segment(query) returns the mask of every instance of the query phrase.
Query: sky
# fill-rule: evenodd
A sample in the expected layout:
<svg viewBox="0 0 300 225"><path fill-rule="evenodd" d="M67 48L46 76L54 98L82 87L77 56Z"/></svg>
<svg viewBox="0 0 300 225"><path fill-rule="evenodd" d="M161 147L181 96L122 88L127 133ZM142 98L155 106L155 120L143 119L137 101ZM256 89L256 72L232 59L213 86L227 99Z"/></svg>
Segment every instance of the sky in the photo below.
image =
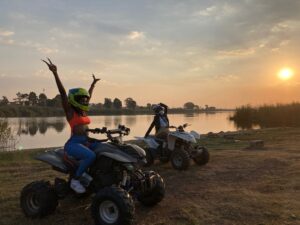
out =
<svg viewBox="0 0 300 225"><path fill-rule="evenodd" d="M92 81L92 73L101 79L94 91L92 102L103 102L105 97L125 99L130 96L140 105L163 102L172 107L178 107L190 101L199 106L209 105L221 108L230 108L247 104L255 105L293 102L300 101L300 67L298 63L300 58L300 0L136 0L25 0L0 0L0 96L7 96L9 100L15 98L17 92L26 93L33 91L38 94L44 92L50 98L54 97L58 92L53 76L41 59L49 57L58 68L58 72L66 90L76 87L88 88ZM284 81L278 78L277 74L280 69L289 66L295 73L291 79Z"/></svg>

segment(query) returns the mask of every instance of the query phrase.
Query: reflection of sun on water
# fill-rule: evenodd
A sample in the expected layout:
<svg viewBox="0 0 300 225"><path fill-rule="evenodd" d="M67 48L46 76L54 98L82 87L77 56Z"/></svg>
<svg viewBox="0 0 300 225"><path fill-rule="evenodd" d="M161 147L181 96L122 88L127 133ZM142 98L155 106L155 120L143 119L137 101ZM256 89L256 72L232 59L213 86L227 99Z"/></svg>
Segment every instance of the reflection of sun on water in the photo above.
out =
<svg viewBox="0 0 300 225"><path fill-rule="evenodd" d="M292 78L294 74L293 70L289 68L284 68L280 70L278 74L278 77L282 80L288 80Z"/></svg>

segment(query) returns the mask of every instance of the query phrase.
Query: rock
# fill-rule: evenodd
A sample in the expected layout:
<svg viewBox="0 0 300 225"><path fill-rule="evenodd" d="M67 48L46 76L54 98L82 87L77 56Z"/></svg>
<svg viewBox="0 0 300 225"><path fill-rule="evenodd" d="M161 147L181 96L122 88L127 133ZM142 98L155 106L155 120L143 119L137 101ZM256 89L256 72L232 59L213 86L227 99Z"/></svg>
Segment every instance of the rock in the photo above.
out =
<svg viewBox="0 0 300 225"><path fill-rule="evenodd" d="M253 140L249 142L249 147L246 149L262 149L264 146L264 141L262 140Z"/></svg>
<svg viewBox="0 0 300 225"><path fill-rule="evenodd" d="M235 138L235 134L229 133L227 133L223 135L223 138L233 140Z"/></svg>
<svg viewBox="0 0 300 225"><path fill-rule="evenodd" d="M212 132L208 132L210 133L207 133L207 137L212 138L217 138L218 136L219 135Z"/></svg>

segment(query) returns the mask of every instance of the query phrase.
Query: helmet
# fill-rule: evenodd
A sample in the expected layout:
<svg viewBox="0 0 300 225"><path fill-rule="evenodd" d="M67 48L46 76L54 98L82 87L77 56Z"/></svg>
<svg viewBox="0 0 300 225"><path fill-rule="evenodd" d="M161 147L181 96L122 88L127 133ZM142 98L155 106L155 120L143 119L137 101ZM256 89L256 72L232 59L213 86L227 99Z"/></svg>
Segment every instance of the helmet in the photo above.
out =
<svg viewBox="0 0 300 225"><path fill-rule="evenodd" d="M84 111L88 111L89 110L89 106L88 103L82 103L80 100L84 97L88 98L89 101L90 96L87 90L83 88L72 88L74 89L70 89L68 95L68 99L69 103L75 107L80 109Z"/></svg>
<svg viewBox="0 0 300 225"><path fill-rule="evenodd" d="M152 104L152 110L157 114L162 114L164 111L164 107L162 107L162 106L158 104L154 104L153 106Z"/></svg>

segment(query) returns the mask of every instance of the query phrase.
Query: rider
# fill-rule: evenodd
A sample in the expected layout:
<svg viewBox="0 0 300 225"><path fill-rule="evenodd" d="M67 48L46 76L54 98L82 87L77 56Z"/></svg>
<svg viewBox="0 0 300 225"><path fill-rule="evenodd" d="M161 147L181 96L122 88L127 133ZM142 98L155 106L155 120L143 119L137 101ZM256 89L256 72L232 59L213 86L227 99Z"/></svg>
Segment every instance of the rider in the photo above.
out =
<svg viewBox="0 0 300 225"><path fill-rule="evenodd" d="M65 112L66 118L71 128L71 136L65 145L65 150L67 154L75 158L79 161L79 166L76 171L74 178L71 179L70 186L75 192L80 193L84 193L86 190L84 186L80 183L79 179L86 170L94 161L96 157L94 152L90 149L94 149L97 143L89 141L87 129L90 122L90 118L88 117L86 113L89 109L89 103L95 84L101 79L96 79L93 74L93 81L88 92L83 88L76 88L70 89L68 95L67 95L62 83L58 75L56 65L53 64L49 58L48 59L49 62L42 60L44 62L48 65L49 69L53 74L55 78L57 86L61 96L62 100L62 104Z"/></svg>
<svg viewBox="0 0 300 225"><path fill-rule="evenodd" d="M166 139L169 131L169 122L168 115L167 117L168 106L162 103L158 103L160 104L155 104L152 106L152 110L156 113L155 114L153 121L147 131L145 135L146 138L150 133L154 126L156 131L155 135L157 138Z"/></svg>

